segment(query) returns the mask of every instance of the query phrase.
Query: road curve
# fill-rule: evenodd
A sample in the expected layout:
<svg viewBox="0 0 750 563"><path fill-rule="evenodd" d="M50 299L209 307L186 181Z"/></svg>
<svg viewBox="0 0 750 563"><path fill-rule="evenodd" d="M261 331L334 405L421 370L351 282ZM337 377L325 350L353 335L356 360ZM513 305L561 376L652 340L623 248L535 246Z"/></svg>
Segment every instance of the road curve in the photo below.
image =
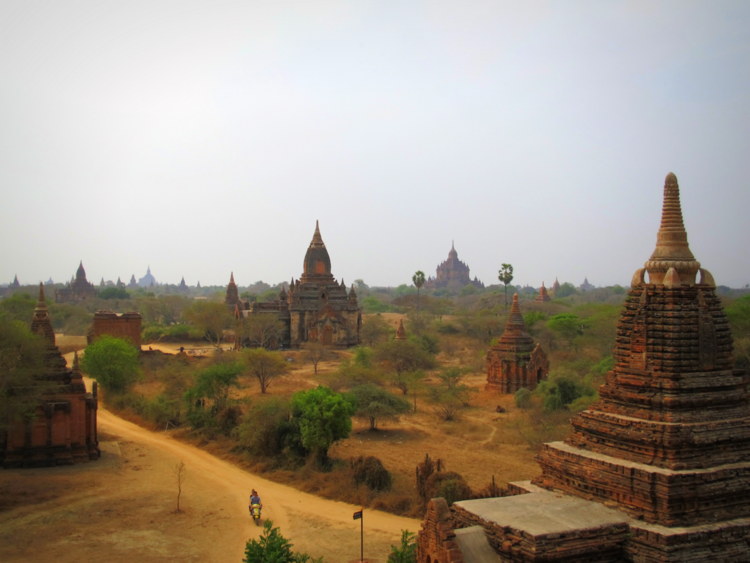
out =
<svg viewBox="0 0 750 563"><path fill-rule="evenodd" d="M100 406L98 413L98 423L100 431L112 437L158 450L172 467L180 461L184 462L189 479L185 482L194 490L210 491L211 497L226 516L221 523L226 543L217 547L217 561L224 559L242 561L246 539L259 531L248 525L247 496L250 488L258 488L264 503L264 517L272 520L293 543L295 549L317 557L321 556L329 563L357 560L359 556L360 546L359 522L353 520L352 515L361 507L341 502L327 500L263 478L247 471L191 445L179 441L164 433L152 432L117 416ZM398 543L401 530L418 531L420 521L375 510L366 510L364 522L365 532L365 557L373 561L385 561L390 545Z"/></svg>

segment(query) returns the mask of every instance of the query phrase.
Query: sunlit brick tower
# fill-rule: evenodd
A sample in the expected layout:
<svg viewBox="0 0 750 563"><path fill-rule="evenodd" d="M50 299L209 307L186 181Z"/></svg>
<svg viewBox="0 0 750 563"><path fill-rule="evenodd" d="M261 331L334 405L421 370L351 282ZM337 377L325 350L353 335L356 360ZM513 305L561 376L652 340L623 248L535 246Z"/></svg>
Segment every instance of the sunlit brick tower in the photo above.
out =
<svg viewBox="0 0 750 563"><path fill-rule="evenodd" d="M750 560L750 416L747 373L733 369L731 333L710 273L697 262L689 248L681 211L677 179L671 172L665 180L662 218L655 249L647 263L635 272L618 328L614 353L616 364L599 391L600 400L572 420L574 432L565 442L546 443L539 458L543 474L537 481L538 485L606 503L644 522L642 526L631 526L630 555L640 560L678 561L714 559Z"/></svg>
<svg viewBox="0 0 750 563"><path fill-rule="evenodd" d="M635 272L618 326L614 352L615 366L599 390L600 399L572 419L573 433L565 442L545 443L538 458L543 474L532 482L511 483L508 488L515 496L455 502L450 511L451 530L446 528L447 506L443 499L431 499L418 541L420 562L467 563L492 560L473 558L471 552L479 547L492 549L503 561L621 561L658 562L750 561L750 410L747 373L733 368L731 333L711 274L699 265L689 248L681 211L677 179L671 172L665 179L662 217L654 252L642 268Z"/></svg>

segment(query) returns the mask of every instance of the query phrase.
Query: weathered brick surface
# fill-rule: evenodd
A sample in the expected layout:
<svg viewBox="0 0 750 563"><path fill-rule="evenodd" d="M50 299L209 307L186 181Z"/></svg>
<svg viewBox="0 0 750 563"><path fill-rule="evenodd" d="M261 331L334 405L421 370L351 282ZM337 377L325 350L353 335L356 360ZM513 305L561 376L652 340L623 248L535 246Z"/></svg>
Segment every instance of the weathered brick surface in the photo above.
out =
<svg viewBox="0 0 750 563"><path fill-rule="evenodd" d="M47 344L46 355L43 370L33 376L43 384L47 392L36 408L35 416L27 422L18 422L9 427L4 441L0 441L0 465L7 467L57 465L97 459L99 454L96 419L97 409L96 392L87 394L76 356L72 370L67 367L66 363L55 343L55 337L45 300L43 287L40 283L39 299L31 325L32 331L44 338Z"/></svg>
<svg viewBox="0 0 750 563"><path fill-rule="evenodd" d="M493 546L507 561L617 560L644 562L750 561L750 380L745 372L733 369L732 339L712 275L700 266L689 249L680 211L678 182L672 173L665 180L662 219L653 256L635 273L618 326L614 352L615 366L600 389L598 402L572 419L573 433L566 441L545 444L538 457L542 473L532 484L618 510L627 528L623 541L617 540L617 525L606 531L594 530L595 526L575 525L558 534L553 521L546 530L520 517L513 504L519 496L499 499L491 521L482 520L477 509L454 507L456 525L482 524ZM592 556L589 550L598 545L610 550ZM511 489L520 493L533 488L520 485ZM570 546L581 551L569 556Z"/></svg>
<svg viewBox="0 0 750 563"><path fill-rule="evenodd" d="M307 342L318 342L328 346L347 347L358 345L362 316L354 286L348 290L343 281L337 282L331 272L331 263L329 255L321 236L317 222L314 235L305 255L302 276L297 280L292 279L287 291L282 289L278 300L264 303L235 303L236 315L239 321L253 315L273 315L281 324L284 330L276 346L297 348ZM230 308L235 300L234 278L232 274L225 301Z"/></svg>
<svg viewBox="0 0 750 563"><path fill-rule="evenodd" d="M525 329L525 325L521 313L517 294L514 294L509 317L503 334L487 353L486 358L487 379L486 390L507 394L514 393L522 388L533 390L537 385L549 373L549 362L545 353L539 344L534 341Z"/></svg>
<svg viewBox="0 0 750 563"><path fill-rule="evenodd" d="M92 326L89 333L88 338L89 343L104 335L120 338L128 341L140 350L141 341L142 316L136 312L129 312L120 314L110 311L98 311L94 314Z"/></svg>

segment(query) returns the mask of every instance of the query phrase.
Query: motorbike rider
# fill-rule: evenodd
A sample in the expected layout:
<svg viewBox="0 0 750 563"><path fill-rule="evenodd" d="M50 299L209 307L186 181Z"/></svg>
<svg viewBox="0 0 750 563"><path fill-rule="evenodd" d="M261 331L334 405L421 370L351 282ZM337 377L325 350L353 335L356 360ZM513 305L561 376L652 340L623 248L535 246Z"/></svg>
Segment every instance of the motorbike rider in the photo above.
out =
<svg viewBox="0 0 750 563"><path fill-rule="evenodd" d="M249 500L249 509L252 514L252 506L257 504L261 509L262 507L262 503L260 498L256 490L252 489Z"/></svg>

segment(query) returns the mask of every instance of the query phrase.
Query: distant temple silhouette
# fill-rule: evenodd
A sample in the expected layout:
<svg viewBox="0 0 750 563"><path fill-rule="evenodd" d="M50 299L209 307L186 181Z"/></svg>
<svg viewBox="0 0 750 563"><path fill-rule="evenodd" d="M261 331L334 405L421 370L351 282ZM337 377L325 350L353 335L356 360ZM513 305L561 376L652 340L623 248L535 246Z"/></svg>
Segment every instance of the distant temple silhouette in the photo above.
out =
<svg viewBox="0 0 750 563"><path fill-rule="evenodd" d="M459 260L453 243L446 260L437 266L435 278L429 277L424 286L429 289L459 289L468 285L472 285L478 288L483 288L484 284L475 277L472 281L470 274L470 269L465 263Z"/></svg>
<svg viewBox="0 0 750 563"><path fill-rule="evenodd" d="M57 290L55 294L55 300L61 303L65 303L82 301L93 298L97 296L97 291L94 285L89 282L86 277L86 273L81 261L74 277L66 286Z"/></svg>

